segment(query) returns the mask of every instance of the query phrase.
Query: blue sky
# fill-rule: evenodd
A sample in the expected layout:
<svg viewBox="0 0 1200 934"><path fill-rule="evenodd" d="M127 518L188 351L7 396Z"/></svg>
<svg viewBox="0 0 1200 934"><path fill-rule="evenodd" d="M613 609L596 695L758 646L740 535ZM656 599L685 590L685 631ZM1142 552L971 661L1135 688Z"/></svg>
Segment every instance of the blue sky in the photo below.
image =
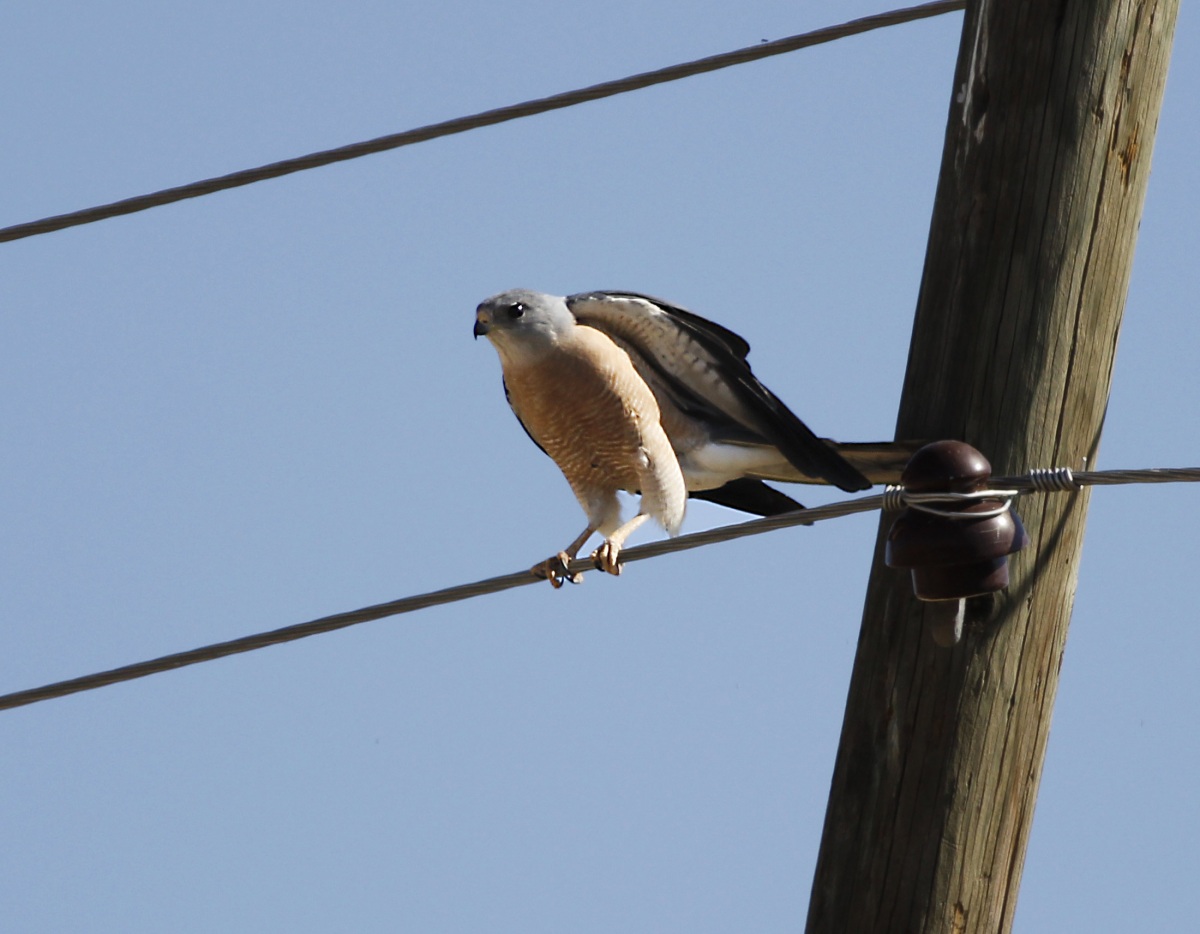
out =
<svg viewBox="0 0 1200 934"><path fill-rule="evenodd" d="M419 592L517 570L561 547L579 530L581 512L555 467L529 443L504 404L494 351L469 335L477 301L518 284L558 293L617 287L664 295L748 338L756 372L820 434L856 441L891 437L926 239L961 18L955 14L665 86L69 231L0 246L0 692L20 689ZM795 931L805 914L877 521L860 516L634 565L618 580L591 575L581 588L529 587L0 714L0 896L9 929L24 931ZM859 2L613 3L75 3L53 1L0 7L1 224L17 223L816 28L885 9ZM1016 922L1018 931L1186 929L1197 915L1198 635L1190 586L1200 554L1193 530L1198 490L1170 485L1094 492L1075 609ZM1200 20L1182 10L1098 467L1198 466L1196 377ZM719 506L692 505L687 531L737 520ZM825 490L800 490L808 504L838 498Z"/></svg>

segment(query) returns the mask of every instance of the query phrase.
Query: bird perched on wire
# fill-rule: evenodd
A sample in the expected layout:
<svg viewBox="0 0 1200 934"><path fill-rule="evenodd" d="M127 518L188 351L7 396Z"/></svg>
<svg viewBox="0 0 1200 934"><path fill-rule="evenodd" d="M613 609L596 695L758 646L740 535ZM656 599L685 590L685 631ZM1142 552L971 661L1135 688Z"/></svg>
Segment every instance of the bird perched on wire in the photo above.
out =
<svg viewBox="0 0 1200 934"><path fill-rule="evenodd" d="M630 534L651 517L673 536L680 530L689 496L763 516L804 508L763 480L833 484L849 492L896 479L912 449L891 444L842 445L818 437L754 376L747 361L749 343L724 327L664 301L632 292L592 292L560 297L518 288L489 298L477 306L474 335L488 337L500 355L506 399L530 438L559 465L588 518L586 528L567 548L531 569L558 588L564 580L579 581L566 567L594 532L605 539L591 556L598 569L620 574L619 552ZM622 524L618 491L641 494L639 513Z"/></svg>

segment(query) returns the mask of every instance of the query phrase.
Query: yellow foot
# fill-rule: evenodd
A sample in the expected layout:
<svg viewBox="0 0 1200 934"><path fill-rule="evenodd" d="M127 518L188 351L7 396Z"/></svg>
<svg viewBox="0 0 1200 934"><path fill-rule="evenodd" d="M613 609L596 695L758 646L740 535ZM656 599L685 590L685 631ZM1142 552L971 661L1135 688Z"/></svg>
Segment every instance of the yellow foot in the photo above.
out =
<svg viewBox="0 0 1200 934"><path fill-rule="evenodd" d="M565 552L559 552L558 554L534 566L531 570L531 574L540 579L547 579L555 589L561 588L564 581L574 584L580 584L583 578L581 572L570 573L568 568L571 557Z"/></svg>
<svg viewBox="0 0 1200 934"><path fill-rule="evenodd" d="M622 567L619 561L620 546L610 541L606 541L592 553L591 559L596 568L613 575L621 575Z"/></svg>

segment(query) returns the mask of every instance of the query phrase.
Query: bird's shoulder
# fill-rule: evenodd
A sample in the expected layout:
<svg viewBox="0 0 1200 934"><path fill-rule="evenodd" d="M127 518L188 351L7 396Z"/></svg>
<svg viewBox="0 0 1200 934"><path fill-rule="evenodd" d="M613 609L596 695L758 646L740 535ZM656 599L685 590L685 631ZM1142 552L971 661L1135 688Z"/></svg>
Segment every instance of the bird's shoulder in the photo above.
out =
<svg viewBox="0 0 1200 934"><path fill-rule="evenodd" d="M627 291L603 290L570 295L564 300L578 323L589 326L638 346L647 347L655 357L686 341L698 341L711 353L726 359L744 362L750 350L750 344L735 332L680 306L646 294Z"/></svg>

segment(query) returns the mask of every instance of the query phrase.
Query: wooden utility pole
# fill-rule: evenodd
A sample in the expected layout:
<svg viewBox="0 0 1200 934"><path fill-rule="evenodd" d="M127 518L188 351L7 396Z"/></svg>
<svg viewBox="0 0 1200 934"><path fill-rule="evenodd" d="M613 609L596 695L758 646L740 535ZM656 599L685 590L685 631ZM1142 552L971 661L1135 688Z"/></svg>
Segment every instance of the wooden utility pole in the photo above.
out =
<svg viewBox="0 0 1200 934"><path fill-rule="evenodd" d="M1017 474L1034 467L1095 465L1179 0L976 0L966 10L943 158L898 424L898 438L963 439L983 451L999 474ZM965 639L953 649L938 648L929 637L926 606L913 599L907 574L882 566L884 518L869 588L809 911L809 932L994 932L1011 928L1076 582L1088 497L1080 493L1023 498L1018 508L1034 543L1012 561L1012 584L1000 597L969 600Z"/></svg>

